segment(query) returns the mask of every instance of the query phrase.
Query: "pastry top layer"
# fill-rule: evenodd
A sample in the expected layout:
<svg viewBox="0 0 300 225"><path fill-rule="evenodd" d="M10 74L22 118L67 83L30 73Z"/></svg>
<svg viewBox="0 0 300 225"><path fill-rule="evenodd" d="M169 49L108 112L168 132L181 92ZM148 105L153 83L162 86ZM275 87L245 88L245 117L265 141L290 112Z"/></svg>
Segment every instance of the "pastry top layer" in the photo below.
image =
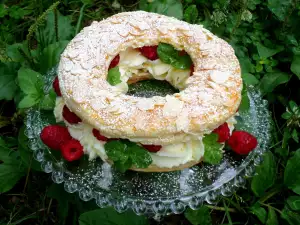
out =
<svg viewBox="0 0 300 225"><path fill-rule="evenodd" d="M69 44L62 55L58 71L61 92L67 106L87 123L100 130L102 134L108 137L126 138L137 141L141 140L145 143L154 144L165 144L179 142L191 135L200 136L213 130L235 114L241 99L242 81L239 63L231 46L227 43L199 25L192 25L177 19L157 14L140 11L117 14L100 22L93 22L91 26L84 28ZM157 45L162 42L170 44L179 50L184 49L191 57L195 66L193 75L187 79L186 88L179 93L162 97L143 98L125 95L123 89L116 86L111 86L106 80L109 65L112 59L120 52L130 47L136 48L147 46Z"/></svg>

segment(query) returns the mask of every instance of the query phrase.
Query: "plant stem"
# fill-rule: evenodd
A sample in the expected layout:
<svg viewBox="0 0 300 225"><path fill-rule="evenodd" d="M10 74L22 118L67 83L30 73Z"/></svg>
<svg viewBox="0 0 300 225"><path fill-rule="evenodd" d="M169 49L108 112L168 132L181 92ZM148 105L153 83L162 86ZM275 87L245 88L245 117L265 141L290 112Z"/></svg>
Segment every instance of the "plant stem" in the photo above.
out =
<svg viewBox="0 0 300 225"><path fill-rule="evenodd" d="M80 14L77 22L76 28L75 35L79 33L80 28L83 17L84 12L83 14L85 8L87 4L83 4L83 5L80 10Z"/></svg>
<svg viewBox="0 0 300 225"><path fill-rule="evenodd" d="M228 208L226 209L223 207L214 206L210 205L204 205L211 209L220 211L224 211L228 210L226 211L236 213L237 211L236 210L232 208Z"/></svg>
<svg viewBox="0 0 300 225"><path fill-rule="evenodd" d="M259 202L262 203L266 201L270 198L274 196L275 194L279 193L282 189L282 185L278 185L276 186L267 193L264 196L260 198Z"/></svg>

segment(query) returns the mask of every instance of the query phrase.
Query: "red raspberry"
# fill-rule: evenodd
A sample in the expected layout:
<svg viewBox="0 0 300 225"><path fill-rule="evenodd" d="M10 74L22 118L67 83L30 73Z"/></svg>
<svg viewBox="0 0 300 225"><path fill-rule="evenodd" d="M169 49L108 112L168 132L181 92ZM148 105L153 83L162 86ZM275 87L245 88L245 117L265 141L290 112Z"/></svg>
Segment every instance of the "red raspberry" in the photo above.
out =
<svg viewBox="0 0 300 225"><path fill-rule="evenodd" d="M162 146L158 145L142 145L147 151L152 152L157 152L161 150Z"/></svg>
<svg viewBox="0 0 300 225"><path fill-rule="evenodd" d="M80 122L82 122L82 121L75 113L71 112L67 106L65 105L63 109L63 116L65 120L71 124L76 124Z"/></svg>
<svg viewBox="0 0 300 225"><path fill-rule="evenodd" d="M61 91L60 90L58 77L57 76L54 80L52 85L54 90L57 95L57 96L61 96Z"/></svg>
<svg viewBox="0 0 300 225"><path fill-rule="evenodd" d="M108 140L108 138L104 136L102 136L100 132L98 131L100 130L94 129L92 130L94 137L96 137L99 141L103 141L107 142Z"/></svg>
<svg viewBox="0 0 300 225"><path fill-rule="evenodd" d="M221 125L217 128L214 131L213 129L213 133L217 133L219 137L218 140L219 144L220 143L224 142L229 139L230 135L230 130L227 123L225 121L225 123Z"/></svg>
<svg viewBox="0 0 300 225"><path fill-rule="evenodd" d="M187 54L188 53L184 50L182 50L179 52L179 56L183 56Z"/></svg>
<svg viewBox="0 0 300 225"><path fill-rule="evenodd" d="M115 57L114 58L111 62L109 66L109 69L116 67L119 63L120 60L120 56L118 55Z"/></svg>
<svg viewBox="0 0 300 225"><path fill-rule="evenodd" d="M157 52L157 50L158 46L145 46L143 47L142 47L138 49L141 53L142 55L151 60L155 60L159 58Z"/></svg>
<svg viewBox="0 0 300 225"><path fill-rule="evenodd" d="M55 150L59 150L62 144L67 141L72 139L67 128L62 126L56 125L50 125L45 127L44 127L40 135L40 137L44 144L48 146L50 148Z"/></svg>
<svg viewBox="0 0 300 225"><path fill-rule="evenodd" d="M254 136L247 132L243 131L234 131L228 141L228 145L232 148L232 150L238 154L242 155L246 155L247 154L254 149L255 149L258 143L256 138Z"/></svg>
<svg viewBox="0 0 300 225"><path fill-rule="evenodd" d="M61 149L62 155L66 160L70 162L73 161L80 159L83 155L84 154L83 149L83 147L78 140L73 139L68 141L63 144L62 143Z"/></svg>

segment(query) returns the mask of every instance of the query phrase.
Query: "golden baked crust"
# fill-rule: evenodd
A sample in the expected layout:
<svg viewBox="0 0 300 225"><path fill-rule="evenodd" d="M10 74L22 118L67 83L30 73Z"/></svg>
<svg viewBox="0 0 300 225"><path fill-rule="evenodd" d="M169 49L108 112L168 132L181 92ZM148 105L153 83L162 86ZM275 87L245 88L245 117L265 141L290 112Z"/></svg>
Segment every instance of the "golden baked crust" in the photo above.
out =
<svg viewBox="0 0 300 225"><path fill-rule="evenodd" d="M118 137L145 144L158 144L163 145L185 141L187 136L192 135L199 136L210 132L223 123L235 113L240 103L242 86L241 73L239 63L231 46L227 43L199 25L192 25L176 19L153 13L138 11L117 14L100 22L95 22L90 26L83 29L69 44L62 55L58 71L61 92L67 106L85 122L100 130L102 134L108 137ZM164 97L141 98L121 93L115 86L111 86L106 80L107 73L110 62L119 52L131 47L137 48L147 45L156 45L162 42L169 43L179 50L184 49L191 57L195 66L193 76L189 77L186 83L186 88L179 93Z"/></svg>

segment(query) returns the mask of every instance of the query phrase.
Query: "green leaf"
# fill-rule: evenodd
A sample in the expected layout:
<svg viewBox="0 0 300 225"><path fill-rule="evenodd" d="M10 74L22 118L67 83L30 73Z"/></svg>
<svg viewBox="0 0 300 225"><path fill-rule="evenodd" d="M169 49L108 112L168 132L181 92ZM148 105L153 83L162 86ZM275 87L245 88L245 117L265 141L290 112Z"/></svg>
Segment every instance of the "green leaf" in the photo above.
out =
<svg viewBox="0 0 300 225"><path fill-rule="evenodd" d="M22 54L20 53L23 52L28 58L30 55L28 49L28 43L29 42L25 41L21 43L16 43L11 45L7 45L6 48L6 52L8 56L11 60L15 62L19 62L23 64L23 63L27 61L27 58ZM36 51L31 51L31 54L34 55L36 54Z"/></svg>
<svg viewBox="0 0 300 225"><path fill-rule="evenodd" d="M184 16L183 16L185 21L190 22L188 23L193 23L197 20L198 16L198 11L196 5L190 5L184 12Z"/></svg>
<svg viewBox="0 0 300 225"><path fill-rule="evenodd" d="M186 54L182 56L179 55L180 51L176 50L173 46L165 43L161 43L158 45L157 52L159 57L161 61L167 64L169 64L176 68L177 69L188 69L191 67L192 63L192 61L189 55Z"/></svg>
<svg viewBox="0 0 300 225"><path fill-rule="evenodd" d="M291 208L289 209L296 210L300 210L300 196L290 196L289 198L288 196L287 203L289 207Z"/></svg>
<svg viewBox="0 0 300 225"><path fill-rule="evenodd" d="M44 45L42 46L47 46L56 42L55 25L54 13L52 10L47 16L45 25L39 30L41 31L36 33L38 41ZM71 20L68 16L64 16L62 15L57 11L58 15L57 16L57 22L58 40L60 41L67 40L71 40L74 33L74 28L71 24Z"/></svg>
<svg viewBox="0 0 300 225"><path fill-rule="evenodd" d="M182 19L183 17L183 9L182 4L180 0L155 0L151 1L145 0L141 0L139 6L140 9L145 11L158 13L161 14L168 16L174 17L178 19Z"/></svg>
<svg viewBox="0 0 300 225"><path fill-rule="evenodd" d="M260 43L258 43L256 44L258 53L260 57L265 59L274 55L284 50L284 47L282 46L277 46L277 48L273 49L265 47L265 46Z"/></svg>
<svg viewBox="0 0 300 225"><path fill-rule="evenodd" d="M20 7L16 5L15 5L9 8L9 16L15 19L21 19L25 14L25 13L23 9L23 8Z"/></svg>
<svg viewBox="0 0 300 225"><path fill-rule="evenodd" d="M208 207L204 206L201 207L201 208L197 210L193 210L189 208L185 211L184 215L187 219L192 225L212 225L212 221Z"/></svg>
<svg viewBox="0 0 300 225"><path fill-rule="evenodd" d="M212 133L205 136L204 135L203 142L205 150L204 155L204 162L206 162L212 164L219 164L222 158L222 146L221 144L217 142L218 138L218 134Z"/></svg>
<svg viewBox="0 0 300 225"><path fill-rule="evenodd" d="M32 95L27 95L19 102L18 107L18 108L22 109L25 108L29 108L33 106L39 102L39 97Z"/></svg>
<svg viewBox="0 0 300 225"><path fill-rule="evenodd" d="M291 65L291 67L290 68L293 73L300 79L300 55L294 55Z"/></svg>
<svg viewBox="0 0 300 225"><path fill-rule="evenodd" d="M290 78L289 74L282 72L273 72L265 74L261 80L260 85L260 89L265 93L269 93L273 91L278 85L283 84L288 82Z"/></svg>
<svg viewBox="0 0 300 225"><path fill-rule="evenodd" d="M268 207L268 217L266 223L266 225L277 225L279 224L278 221L276 213L274 209L270 207Z"/></svg>
<svg viewBox="0 0 300 225"><path fill-rule="evenodd" d="M239 107L239 111L242 112L248 111L250 107L250 101L248 96L247 87L244 85L242 92L242 97L241 102Z"/></svg>
<svg viewBox="0 0 300 225"><path fill-rule="evenodd" d="M147 219L143 216L138 216L132 212L120 213L119 213L115 210L112 208L102 208L104 209L99 209L87 212L80 215L79 220L79 225L115 225L119 224L126 225L147 225L149 224Z"/></svg>
<svg viewBox="0 0 300 225"><path fill-rule="evenodd" d="M284 176L284 183L287 187L293 191L298 194L300 194L300 153L300 149L298 149L295 153L288 161L285 169Z"/></svg>
<svg viewBox="0 0 300 225"><path fill-rule="evenodd" d="M43 74L47 72L49 70L58 65L60 58L60 56L63 51L69 42L70 41L62 41L51 44L43 49L39 62L40 62L40 72Z"/></svg>
<svg viewBox="0 0 300 225"><path fill-rule="evenodd" d="M18 72L18 79L19 85L22 91L26 94L31 94L38 95L42 93L43 82L41 74L30 69L25 68L21 68Z"/></svg>
<svg viewBox="0 0 300 225"><path fill-rule="evenodd" d="M55 91L51 89L49 93L50 94L45 95L41 100L40 105L41 109L46 110L52 110L55 106L56 96L57 98Z"/></svg>
<svg viewBox="0 0 300 225"><path fill-rule="evenodd" d="M119 68L118 66L113 68L112 68L108 71L107 80L109 84L114 86L122 82L120 78L121 76L120 71L119 73Z"/></svg>
<svg viewBox="0 0 300 225"><path fill-rule="evenodd" d="M291 134L291 135L294 140L294 141L298 143L299 141L298 133L296 129L294 128Z"/></svg>
<svg viewBox="0 0 300 225"><path fill-rule="evenodd" d="M284 112L281 117L284 119L288 120L289 119L293 116L292 115L290 112Z"/></svg>
<svg viewBox="0 0 300 225"><path fill-rule="evenodd" d="M104 146L106 152L109 159L113 161L116 168L120 170L122 172L124 172L133 165L138 168L146 168L152 163L152 159L148 151L147 151L142 147L140 146L135 143L125 140L118 140L114 141L111 141L107 142Z"/></svg>
<svg viewBox="0 0 300 225"><path fill-rule="evenodd" d="M259 80L253 75L249 73L243 73L242 76L243 82L245 82L245 84L250 85L255 85L259 83Z"/></svg>
<svg viewBox="0 0 300 225"><path fill-rule="evenodd" d="M276 177L276 165L274 157L272 153L268 152L264 155L262 164L257 167L256 170L257 175L253 177L251 184L251 188L255 195L258 196L262 196L268 188L272 186L274 184Z"/></svg>
<svg viewBox="0 0 300 225"><path fill-rule="evenodd" d="M13 188L14 186L20 179L22 177L26 174L26 170L20 163L17 159L13 159L13 161L7 162L0 164L0 193L6 192Z"/></svg>
<svg viewBox="0 0 300 225"><path fill-rule="evenodd" d="M0 4L0 18L2 18L8 14L8 10L4 7L4 4Z"/></svg>
<svg viewBox="0 0 300 225"><path fill-rule="evenodd" d="M0 62L0 100L4 100L2 99L8 100L12 100L17 90L16 78L17 76L17 71L19 67L19 64L11 62L5 64Z"/></svg>
<svg viewBox="0 0 300 225"><path fill-rule="evenodd" d="M261 207L257 204L256 204L250 208L250 212L255 215L256 215L259 220L264 224L266 222L267 218L267 213L265 209Z"/></svg>
<svg viewBox="0 0 300 225"><path fill-rule="evenodd" d="M282 210L281 217L287 221L290 225L299 225L300 223L300 216L299 214L292 211L285 205L284 209Z"/></svg>
<svg viewBox="0 0 300 225"><path fill-rule="evenodd" d="M288 16L290 8L292 7L293 0L268 0L268 4L267 5L270 10L271 11L272 11L280 21L284 21L287 16Z"/></svg>

